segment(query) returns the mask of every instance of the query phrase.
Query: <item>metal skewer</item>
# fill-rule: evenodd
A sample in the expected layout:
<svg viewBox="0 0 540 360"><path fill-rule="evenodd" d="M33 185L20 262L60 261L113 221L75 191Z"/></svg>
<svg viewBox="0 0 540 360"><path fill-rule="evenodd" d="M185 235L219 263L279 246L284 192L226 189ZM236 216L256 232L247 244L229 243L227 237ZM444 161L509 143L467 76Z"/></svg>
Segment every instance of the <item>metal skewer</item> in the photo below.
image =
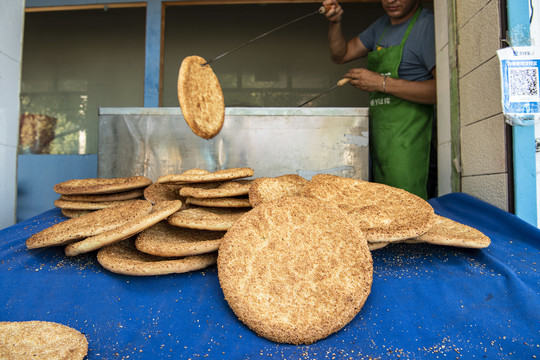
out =
<svg viewBox="0 0 540 360"><path fill-rule="evenodd" d="M201 65L204 66L209 64L247 45L268 35L288 25L292 24L310 16L317 14L323 14L327 11L323 5L317 10L307 14L288 22L277 27L254 38L250 40L245 43L217 56Z"/></svg>
<svg viewBox="0 0 540 360"><path fill-rule="evenodd" d="M314 97L298 106L299 107L301 107L315 100L333 90L338 87L340 87L346 84L352 80L349 78L344 78L340 80L334 85L323 92Z"/></svg>

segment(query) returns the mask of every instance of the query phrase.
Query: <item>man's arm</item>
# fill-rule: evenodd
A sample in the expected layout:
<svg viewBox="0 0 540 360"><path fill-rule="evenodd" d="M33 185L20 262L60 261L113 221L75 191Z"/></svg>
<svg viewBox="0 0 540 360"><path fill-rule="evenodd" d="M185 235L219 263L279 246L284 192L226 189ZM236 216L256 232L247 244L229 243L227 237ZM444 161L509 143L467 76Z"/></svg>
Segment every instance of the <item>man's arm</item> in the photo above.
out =
<svg viewBox="0 0 540 360"><path fill-rule="evenodd" d="M355 37L348 41L345 38L342 32L341 21L343 10L336 0L323 0L323 6L327 9L325 14L329 22L328 38L332 61L338 64L342 64L367 55L369 51L362 43L358 37Z"/></svg>
<svg viewBox="0 0 540 360"><path fill-rule="evenodd" d="M350 84L355 87L362 90L372 92L377 91L390 94L402 99L422 104L435 104L437 99L436 89L435 68L433 68L431 72L434 77L433 79L422 81L412 81L401 79L386 78L378 73L361 68L352 69L344 76L352 79Z"/></svg>

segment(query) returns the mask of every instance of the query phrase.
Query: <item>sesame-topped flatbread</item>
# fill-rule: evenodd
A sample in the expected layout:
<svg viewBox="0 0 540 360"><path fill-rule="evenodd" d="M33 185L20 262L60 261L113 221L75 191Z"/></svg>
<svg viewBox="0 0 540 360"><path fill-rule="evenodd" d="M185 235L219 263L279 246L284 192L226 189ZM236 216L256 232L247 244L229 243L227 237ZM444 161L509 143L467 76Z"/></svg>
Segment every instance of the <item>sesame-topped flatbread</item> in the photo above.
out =
<svg viewBox="0 0 540 360"><path fill-rule="evenodd" d="M0 323L0 359L19 360L37 359L44 360L81 360L87 355L88 349L88 342L85 336L80 332L68 326L58 323L46 321L4 321Z"/></svg>
<svg viewBox="0 0 540 360"><path fill-rule="evenodd" d="M434 221L434 210L428 202L417 196L404 190L381 184L326 174L317 174L303 188L302 195L314 198L335 204L345 211L352 219L355 224L365 233L369 242L392 242L419 236L423 234L430 229Z"/></svg>
<svg viewBox="0 0 540 360"><path fill-rule="evenodd" d="M179 199L174 201L164 201L154 205L150 213L134 218L127 222L116 228L82 240L67 245L64 253L68 256L74 256L96 250L119 241L123 240L139 233L157 223L165 219L177 211L182 207L182 203Z"/></svg>
<svg viewBox="0 0 540 360"><path fill-rule="evenodd" d="M249 190L249 196L250 202L253 207L257 206L263 202L277 199L286 196L295 196L300 195L302 189L308 180L296 174L286 174L274 178L270 177L264 177L255 179L252 183Z"/></svg>
<svg viewBox="0 0 540 360"><path fill-rule="evenodd" d="M433 226L424 234L412 240L433 244L469 248L484 248L489 246L491 242L489 237L480 231L476 229L439 215L435 215L435 221Z"/></svg>
<svg viewBox="0 0 540 360"><path fill-rule="evenodd" d="M225 115L225 109L224 98L219 81L212 69L209 65L203 65L207 61L201 57L193 55L184 58L180 67L177 85L179 104L186 123L197 136L206 139L212 138L219 133L224 123Z"/></svg>
<svg viewBox="0 0 540 360"><path fill-rule="evenodd" d="M184 227L194 229L221 231L225 231L229 229L236 220L246 213L250 209L242 208L215 208L195 207L179 211L171 216L167 219L168 223L175 226Z"/></svg>
<svg viewBox="0 0 540 360"><path fill-rule="evenodd" d="M170 257L188 256L202 254L217 251L224 235L226 231L216 231L192 229L169 225L166 221L162 221L156 224L140 233L135 240L135 246L139 251L157 256Z"/></svg>
<svg viewBox="0 0 540 360"><path fill-rule="evenodd" d="M143 188L152 184L152 180L143 176L132 176L134 177L110 178L98 178L76 179L66 181L57 184L53 186L54 191L62 195L81 194L105 194L131 190L139 188Z"/></svg>
<svg viewBox="0 0 540 360"><path fill-rule="evenodd" d="M185 172L181 174L172 174L160 176L157 181L159 183L195 183L212 182L225 181L254 176L254 171L252 168L245 167L241 168L229 168L206 173L189 173Z"/></svg>
<svg viewBox="0 0 540 360"><path fill-rule="evenodd" d="M185 199L179 195L179 191L182 186L173 184L166 184L154 183L144 189L144 198L150 201L154 204L162 201L183 200Z"/></svg>
<svg viewBox="0 0 540 360"><path fill-rule="evenodd" d="M215 198L194 198L190 197L185 200L188 205L193 205L207 207L237 208L243 208L247 207L251 208L251 204L248 197L227 198L223 197Z"/></svg>
<svg viewBox="0 0 540 360"><path fill-rule="evenodd" d="M121 205L92 212L88 214L59 223L45 229L31 236L25 243L29 249L53 246L58 246L67 244L76 240L92 236L114 229L131 220L137 217L150 213L152 206L150 202L145 200L136 200L136 201Z"/></svg>
<svg viewBox="0 0 540 360"><path fill-rule="evenodd" d="M61 209L61 212L63 216L70 218L76 218L90 213L95 211L97 210L86 210L66 209Z"/></svg>
<svg viewBox="0 0 540 360"><path fill-rule="evenodd" d="M104 268L112 272L126 275L139 276L147 276L162 275L178 273L185 273L191 271L200 270L215 264L217 259L217 254L216 252L179 258L166 258L143 253L136 249L133 238L116 243L99 250L97 254L97 260Z"/></svg>
<svg viewBox="0 0 540 360"><path fill-rule="evenodd" d="M186 185L180 189L180 195L187 197L200 198L232 197L246 195L249 193L250 186L253 180L237 180L235 181L228 181L213 183L207 183L206 187Z"/></svg>
<svg viewBox="0 0 540 360"><path fill-rule="evenodd" d="M143 188L133 190L107 194L89 195L80 195L76 194L72 195L61 195L59 199L67 201L86 202L99 202L120 201L138 199L142 199L143 195Z"/></svg>
<svg viewBox="0 0 540 360"><path fill-rule="evenodd" d="M61 209L82 210L99 210L117 206L138 201L139 200L127 200L111 201L93 202L73 201L69 201L60 199L56 199L54 203L55 206Z"/></svg>
<svg viewBox="0 0 540 360"><path fill-rule="evenodd" d="M370 293L373 276L373 262L365 237L344 212L335 206L312 198L298 197L286 197L263 203L249 212L235 223L224 236L218 255L218 278L226 300L239 319L259 335L275 342L297 344L309 344L324 338L344 327L358 314Z"/></svg>

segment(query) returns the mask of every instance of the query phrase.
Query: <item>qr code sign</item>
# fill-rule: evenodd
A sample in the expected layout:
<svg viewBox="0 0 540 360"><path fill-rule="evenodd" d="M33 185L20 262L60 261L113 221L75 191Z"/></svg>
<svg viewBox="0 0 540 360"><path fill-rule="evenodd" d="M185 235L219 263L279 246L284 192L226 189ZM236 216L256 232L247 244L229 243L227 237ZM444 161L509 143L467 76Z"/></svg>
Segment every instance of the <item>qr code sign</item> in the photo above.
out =
<svg viewBox="0 0 540 360"><path fill-rule="evenodd" d="M511 102L520 102L539 101L539 80L538 67L508 67L508 88Z"/></svg>

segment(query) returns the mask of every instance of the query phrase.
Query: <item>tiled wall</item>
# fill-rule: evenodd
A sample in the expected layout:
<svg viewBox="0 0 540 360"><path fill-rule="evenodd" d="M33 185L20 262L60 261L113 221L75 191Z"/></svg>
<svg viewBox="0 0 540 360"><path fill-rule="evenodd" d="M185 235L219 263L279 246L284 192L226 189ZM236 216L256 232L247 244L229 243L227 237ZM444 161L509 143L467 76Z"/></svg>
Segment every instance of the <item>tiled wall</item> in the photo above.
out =
<svg viewBox="0 0 540 360"><path fill-rule="evenodd" d="M0 94L0 150L0 193L2 197L2 206L0 206L0 229L15 224L16 200L16 177L17 159L19 104L21 57L21 48L24 7L24 0L0 0L0 22L2 29L0 33Z"/></svg>
<svg viewBox="0 0 540 360"><path fill-rule="evenodd" d="M457 50L459 85L459 103L461 162L461 191L465 192L505 210L509 210L506 138L507 128L502 115L499 67L496 52L500 47L501 39L500 8L498 0L456 0L456 25L458 41Z"/></svg>

